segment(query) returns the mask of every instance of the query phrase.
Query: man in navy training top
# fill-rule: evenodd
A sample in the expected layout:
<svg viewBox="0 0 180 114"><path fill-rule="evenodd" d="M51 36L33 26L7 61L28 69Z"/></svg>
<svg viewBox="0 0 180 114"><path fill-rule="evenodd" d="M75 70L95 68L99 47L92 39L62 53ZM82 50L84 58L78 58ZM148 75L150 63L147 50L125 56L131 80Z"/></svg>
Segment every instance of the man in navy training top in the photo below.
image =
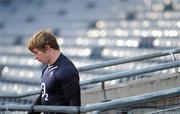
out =
<svg viewBox="0 0 180 114"><path fill-rule="evenodd" d="M42 77L41 86L41 93L34 103L34 105L46 105L67 106L80 106L81 104L81 98L79 80L79 75L77 70L73 63L66 57L61 53L59 46L57 42L57 38L53 35L51 31L47 30L43 30L33 35L33 37L28 41L27 46L35 58L36 59L42 63L48 65L43 69L41 79ZM31 111L27 113L31 114L40 114L40 112L36 112ZM56 113L54 112L50 113L44 112L44 114L64 114L62 113Z"/></svg>

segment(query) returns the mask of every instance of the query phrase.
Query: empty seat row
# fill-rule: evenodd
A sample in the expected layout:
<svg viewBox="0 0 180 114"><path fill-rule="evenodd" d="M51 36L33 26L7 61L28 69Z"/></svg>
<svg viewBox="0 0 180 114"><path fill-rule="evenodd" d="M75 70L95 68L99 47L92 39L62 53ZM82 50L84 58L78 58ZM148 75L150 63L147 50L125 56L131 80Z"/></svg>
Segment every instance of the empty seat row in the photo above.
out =
<svg viewBox="0 0 180 114"><path fill-rule="evenodd" d="M4 93L19 94L30 91L34 90L38 90L39 88L39 86L35 85L20 84L19 82L19 84L15 83L2 82L1 80L0 86L1 86L0 90L3 94Z"/></svg>
<svg viewBox="0 0 180 114"><path fill-rule="evenodd" d="M61 47L62 52L66 55L70 57L74 57L73 56L77 57L88 58L91 53L91 48L89 47L76 46L76 47L67 46L65 47ZM5 57L3 58L7 59L7 56L6 55L26 56L30 56L31 54L28 49L24 46L0 46L0 53L1 55L5 55ZM33 60L28 61L30 62ZM6 50L3 49L6 48ZM30 64L32 64L31 62Z"/></svg>
<svg viewBox="0 0 180 114"><path fill-rule="evenodd" d="M2 55L0 54L1 55L0 62L1 65L14 67L19 68L17 67L22 68L22 67L29 68L40 68L40 66L41 64L36 60L31 57L29 57L23 56L25 57L16 55L14 56L13 54L12 56L7 54L2 54Z"/></svg>
<svg viewBox="0 0 180 114"><path fill-rule="evenodd" d="M21 68L21 69L16 68L8 67L5 66L2 70L1 73L2 79L8 80L11 81L27 82L35 83L39 83L41 78L41 70L35 70L25 69Z"/></svg>
<svg viewBox="0 0 180 114"><path fill-rule="evenodd" d="M161 30L166 29L178 29L180 26L179 20L157 20L159 21L155 20L140 20L136 19L138 20L131 20L133 21L125 20L119 20L111 21L109 20L100 22L105 25L104 28L114 29L115 28L123 28L136 29L140 28L139 29L143 28L145 29L156 28ZM96 23L98 23L97 21Z"/></svg>

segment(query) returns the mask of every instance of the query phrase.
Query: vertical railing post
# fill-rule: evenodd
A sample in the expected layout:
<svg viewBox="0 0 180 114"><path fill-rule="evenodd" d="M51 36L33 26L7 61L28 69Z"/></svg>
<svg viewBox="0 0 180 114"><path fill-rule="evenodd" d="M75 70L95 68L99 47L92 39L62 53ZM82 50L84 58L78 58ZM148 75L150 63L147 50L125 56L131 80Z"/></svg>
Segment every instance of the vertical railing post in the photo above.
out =
<svg viewBox="0 0 180 114"><path fill-rule="evenodd" d="M101 87L103 99L102 102L108 101L107 100L105 86L105 82L103 82L105 81L101 82ZM101 111L97 110L90 113L91 114L99 114L100 112Z"/></svg>
<svg viewBox="0 0 180 114"><path fill-rule="evenodd" d="M106 101L107 100L105 87L105 82L103 82L102 81L101 86L103 97L103 101Z"/></svg>
<svg viewBox="0 0 180 114"><path fill-rule="evenodd" d="M171 58L172 56L173 61L176 61L176 57L174 56L173 52L170 52ZM178 73L178 67L176 67L175 70L176 73Z"/></svg>
<svg viewBox="0 0 180 114"><path fill-rule="evenodd" d="M122 109L120 114L129 114L127 109Z"/></svg>

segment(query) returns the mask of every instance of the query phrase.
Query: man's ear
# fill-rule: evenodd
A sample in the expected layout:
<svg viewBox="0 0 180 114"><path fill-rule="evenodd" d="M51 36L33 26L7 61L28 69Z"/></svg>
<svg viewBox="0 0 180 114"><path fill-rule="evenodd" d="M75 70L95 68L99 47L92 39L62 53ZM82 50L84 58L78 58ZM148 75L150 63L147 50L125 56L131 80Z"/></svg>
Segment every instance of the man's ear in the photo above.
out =
<svg viewBox="0 0 180 114"><path fill-rule="evenodd" d="M49 45L45 45L45 51L49 51L50 47Z"/></svg>

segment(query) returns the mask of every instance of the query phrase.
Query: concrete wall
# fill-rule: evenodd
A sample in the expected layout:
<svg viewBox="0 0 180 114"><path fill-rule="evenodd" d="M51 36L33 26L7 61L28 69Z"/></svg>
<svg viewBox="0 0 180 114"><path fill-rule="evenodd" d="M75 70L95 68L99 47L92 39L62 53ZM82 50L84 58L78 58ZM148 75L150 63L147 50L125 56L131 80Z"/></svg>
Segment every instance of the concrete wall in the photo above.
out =
<svg viewBox="0 0 180 114"><path fill-rule="evenodd" d="M167 89L171 88L178 87L180 86L180 74L178 73L174 74L166 75L163 74L155 75L149 78L144 78L136 80L130 81L129 81L122 83L114 85L107 85L106 87L107 99L111 100L113 99L117 99L131 96L143 94L156 91ZM103 101L103 97L102 92L100 87L95 88L82 91L82 104L86 104L93 103L101 102Z"/></svg>

